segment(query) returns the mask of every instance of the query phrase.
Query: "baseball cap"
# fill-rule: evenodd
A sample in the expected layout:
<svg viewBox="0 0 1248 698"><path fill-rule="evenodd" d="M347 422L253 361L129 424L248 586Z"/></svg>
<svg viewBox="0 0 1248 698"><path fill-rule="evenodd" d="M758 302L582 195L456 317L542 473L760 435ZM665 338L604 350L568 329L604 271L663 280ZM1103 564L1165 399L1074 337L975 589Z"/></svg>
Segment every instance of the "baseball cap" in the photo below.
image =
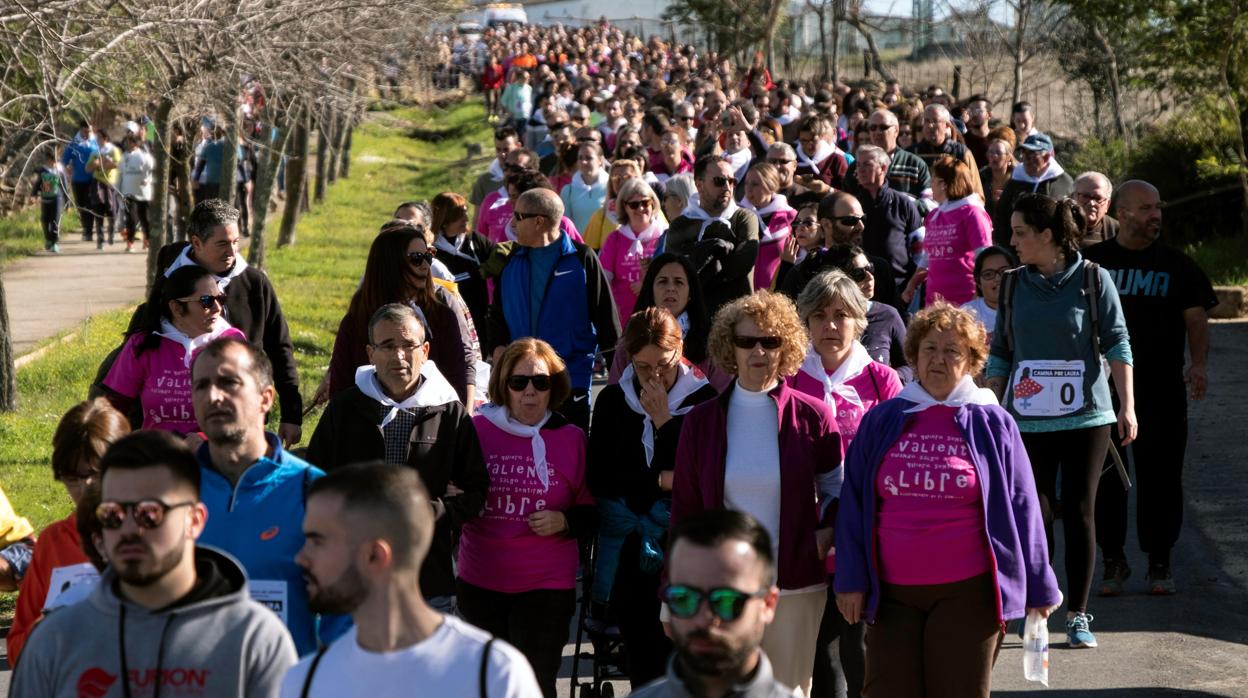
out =
<svg viewBox="0 0 1248 698"><path fill-rule="evenodd" d="M1035 152L1050 152L1054 149L1052 140L1047 134L1041 133L1035 133L1026 137L1020 148Z"/></svg>

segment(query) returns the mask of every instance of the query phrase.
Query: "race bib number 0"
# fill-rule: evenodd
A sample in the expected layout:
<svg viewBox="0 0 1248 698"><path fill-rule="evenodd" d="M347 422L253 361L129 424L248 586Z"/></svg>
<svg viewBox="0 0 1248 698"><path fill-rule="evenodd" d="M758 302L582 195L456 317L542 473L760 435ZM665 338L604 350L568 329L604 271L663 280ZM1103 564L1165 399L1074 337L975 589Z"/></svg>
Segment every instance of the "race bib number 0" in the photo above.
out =
<svg viewBox="0 0 1248 698"><path fill-rule="evenodd" d="M1021 361L1014 374L1011 387L1012 407L1019 416L1049 418L1065 416L1079 411L1084 405L1084 375L1086 369L1083 361L1046 361Z"/></svg>

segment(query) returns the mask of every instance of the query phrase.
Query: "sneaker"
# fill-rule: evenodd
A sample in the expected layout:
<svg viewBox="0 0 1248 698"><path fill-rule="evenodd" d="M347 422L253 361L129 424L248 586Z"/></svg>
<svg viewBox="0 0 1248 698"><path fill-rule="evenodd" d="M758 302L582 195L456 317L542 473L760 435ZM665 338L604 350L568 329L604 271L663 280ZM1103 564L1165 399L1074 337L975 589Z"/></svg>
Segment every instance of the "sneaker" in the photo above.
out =
<svg viewBox="0 0 1248 698"><path fill-rule="evenodd" d="M1170 571L1170 566L1165 563L1152 563L1149 567L1147 578L1149 587L1149 594L1159 596L1166 596L1175 594L1177 590Z"/></svg>
<svg viewBox="0 0 1248 698"><path fill-rule="evenodd" d="M61 251L58 243L53 243L50 248L50 251L55 254L60 254Z"/></svg>
<svg viewBox="0 0 1248 698"><path fill-rule="evenodd" d="M134 253L134 245L133 241L127 241L125 251L127 253Z"/></svg>
<svg viewBox="0 0 1248 698"><path fill-rule="evenodd" d="M1066 631L1069 648L1094 648L1099 645L1088 627L1093 618L1089 613L1078 613L1073 617L1066 620Z"/></svg>
<svg viewBox="0 0 1248 698"><path fill-rule="evenodd" d="M1122 594L1124 581L1131 576L1131 571L1125 559L1105 558L1103 579L1098 591L1098 597L1115 597Z"/></svg>

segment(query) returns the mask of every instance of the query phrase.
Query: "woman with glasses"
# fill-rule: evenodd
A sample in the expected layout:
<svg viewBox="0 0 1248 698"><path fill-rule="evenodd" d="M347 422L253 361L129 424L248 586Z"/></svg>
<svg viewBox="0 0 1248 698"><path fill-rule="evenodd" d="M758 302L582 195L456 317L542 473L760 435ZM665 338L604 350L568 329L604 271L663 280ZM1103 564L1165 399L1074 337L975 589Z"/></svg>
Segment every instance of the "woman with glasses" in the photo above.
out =
<svg viewBox="0 0 1248 698"><path fill-rule="evenodd" d="M664 184L673 176L692 172L694 161L692 153L686 144L687 139L683 137L680 131L676 129L668 129L658 136L658 151L659 157L652 161L652 170L659 184Z"/></svg>
<svg viewBox="0 0 1248 698"><path fill-rule="evenodd" d="M817 636L826 600L824 560L831 545L835 498L840 486L841 439L834 416L824 401L792 389L784 379L796 373L805 358L807 337L792 301L779 294L763 291L729 302L715 316L708 345L713 360L720 369L736 377L718 398L702 403L686 416L677 449L672 511L673 527L690 514L709 509L728 508L746 512L761 522L775 543L780 599L774 620L763 635L762 647L771 660L776 679L809 695Z"/></svg>
<svg viewBox="0 0 1248 698"><path fill-rule="evenodd" d="M434 253L427 244L424 232L401 221L391 221L384 225L370 247L363 279L352 298L336 334L328 371L328 397L354 385L356 369L367 364L368 322L375 311L388 303L406 303L417 309L425 318L430 331L430 359L453 387L465 406L472 406L475 393L476 357L473 340L475 333L465 314L456 310L464 302L444 287L434 283L430 269Z"/></svg>
<svg viewBox="0 0 1248 698"><path fill-rule="evenodd" d="M865 416L845 458L845 479L836 520L836 603L846 623L867 623L864 696L948 696L989 698L992 668L1008 621L1036 612L1046 618L1063 600L1049 560L1040 509L1027 452L1014 421L988 390L976 387L972 378L987 359L983 328L967 313L940 301L914 316L904 350L918 379Z"/></svg>
<svg viewBox="0 0 1248 698"><path fill-rule="evenodd" d="M27 638L46 607L63 605L81 599L84 592L93 586L94 569L84 551L83 542L78 533L77 516L72 511L69 516L48 526L39 534L28 569L21 583L12 624L6 638L9 666L15 668ZM97 475L99 460L110 445L130 432L130 426L124 415L116 410L103 398L76 404L61 419L54 433L51 462L53 478L62 483L76 510ZM50 588L54 576L60 580L56 589ZM67 590L59 587L66 581L70 582Z"/></svg>
<svg viewBox="0 0 1248 698"><path fill-rule="evenodd" d="M198 265L188 265L177 269L155 285L151 297L145 306L139 329L129 336L104 380L105 395L117 410L126 413L137 399L141 404L143 418L141 428L169 431L181 436L199 433L191 398L191 364L199 349L219 337L245 338L243 333L230 325L223 316L225 297L211 273Z"/></svg>
<svg viewBox="0 0 1248 698"><path fill-rule="evenodd" d="M516 647L527 657L545 697L554 698L558 671L576 604L576 580L579 557L577 535L593 531L598 514L586 483L586 441L584 433L555 411L570 394L571 386L564 362L546 341L526 337L507 346L496 364L489 383L489 401L473 419L490 479L485 506L480 517L464 523L459 543L457 597L464 619Z"/></svg>
<svg viewBox="0 0 1248 698"><path fill-rule="evenodd" d="M825 241L819 225L818 212L818 203L812 202L803 205L799 208L792 224L792 234L785 242L781 252L780 261L772 285L772 290L782 290L788 275L811 255L822 249Z"/></svg>
<svg viewBox="0 0 1248 698"><path fill-rule="evenodd" d="M748 171L744 181L745 194L740 207L755 211L761 221L759 249L754 271L754 289L773 289L773 282L781 261L781 253L792 232L792 225L797 216L797 211L792 208L783 194L778 193L780 182L779 173L775 166L765 163L753 165Z"/></svg>
<svg viewBox="0 0 1248 698"><path fill-rule="evenodd" d="M987 331L987 341L991 344L998 308L1001 284L1005 272L1018 266L1018 261L1012 250L996 246L990 246L980 251L976 257L974 271L976 286L976 297L960 307L973 315Z"/></svg>
<svg viewBox="0 0 1248 698"><path fill-rule="evenodd" d="M624 644L630 682L637 688L664 674L671 645L660 624L658 594L671 509L671 492L676 449L684 416L697 405L715 397L716 392L699 369L683 356L682 329L673 314L661 307L651 307L633 314L625 329L621 346L630 358L617 384L605 386L595 402L593 424L610 426L590 431L588 485L598 502L601 519L592 599L599 604L610 604L610 616L618 623Z"/></svg>
<svg viewBox="0 0 1248 698"><path fill-rule="evenodd" d="M624 211L627 220L620 227L608 234L600 253L602 267L611 285L611 289L620 317L630 317L642 285L643 262L652 257L667 223L662 217L658 197L643 179L631 179L623 184L617 197L616 211Z"/></svg>
<svg viewBox="0 0 1248 698"><path fill-rule="evenodd" d="M930 167L933 197L939 206L926 216L923 244L929 258L924 283L924 305L930 305L939 297L956 306L968 302L975 297L974 260L977 251L992 244L992 220L975 188L976 173L964 162L952 156L942 154Z"/></svg>

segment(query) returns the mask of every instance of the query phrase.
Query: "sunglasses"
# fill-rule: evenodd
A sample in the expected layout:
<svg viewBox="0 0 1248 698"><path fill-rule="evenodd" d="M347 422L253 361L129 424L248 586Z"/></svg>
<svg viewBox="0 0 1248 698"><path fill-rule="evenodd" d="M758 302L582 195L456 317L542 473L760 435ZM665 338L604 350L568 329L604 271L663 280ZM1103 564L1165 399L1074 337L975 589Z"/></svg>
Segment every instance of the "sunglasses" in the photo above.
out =
<svg viewBox="0 0 1248 698"><path fill-rule="evenodd" d="M741 616L748 600L765 597L769 590L762 589L753 593L747 593L728 587L721 587L705 590L683 585L672 584L666 587L662 594L672 616L685 619L695 616L700 610L703 600L707 601L712 614L723 622L733 622Z"/></svg>
<svg viewBox="0 0 1248 698"><path fill-rule="evenodd" d="M894 127L890 124L871 124L867 127L869 131L878 132L884 132Z"/></svg>
<svg viewBox="0 0 1248 698"><path fill-rule="evenodd" d="M766 161L770 164L777 166L785 166L795 161L791 159L769 159Z"/></svg>
<svg viewBox="0 0 1248 698"><path fill-rule="evenodd" d="M864 267L857 267L846 270L847 275L856 283L864 281L869 276L874 276L873 269L869 265Z"/></svg>
<svg viewBox="0 0 1248 698"><path fill-rule="evenodd" d="M844 226L854 226L865 221L865 216L858 216L848 215L846 216L840 216L835 219Z"/></svg>
<svg viewBox="0 0 1248 698"><path fill-rule="evenodd" d="M512 216L517 222L544 215L539 213L527 213L514 210Z"/></svg>
<svg viewBox="0 0 1248 698"><path fill-rule="evenodd" d="M652 208L653 204L650 199L643 199L641 200L629 201L625 203L628 209L637 210L644 208Z"/></svg>
<svg viewBox="0 0 1248 698"><path fill-rule="evenodd" d="M96 508L96 516L102 528L106 530L116 530L121 528L128 516L132 516L136 525L140 528L150 530L160 527L166 515L170 510L186 506L193 506L195 502L188 501L170 505L156 499L145 499L133 502L103 501Z"/></svg>
<svg viewBox="0 0 1248 698"><path fill-rule="evenodd" d="M516 392L523 392L531 382L536 391L545 392L551 389L552 384L550 375L531 375L513 374L507 380L507 386L512 390Z"/></svg>
<svg viewBox="0 0 1248 698"><path fill-rule="evenodd" d="M434 258L434 254L427 252L412 252L408 254L408 259L412 266L418 267L422 265L427 265L431 264Z"/></svg>
<svg viewBox="0 0 1248 698"><path fill-rule="evenodd" d="M734 336L733 343L737 348L751 350L761 344L765 350L774 350L779 349L782 345L782 338L775 336Z"/></svg>
<svg viewBox="0 0 1248 698"><path fill-rule="evenodd" d="M185 304L198 301L204 310L211 310L215 304L224 308L227 296L225 294L213 295L206 294L201 296L187 299L176 299L180 302Z"/></svg>
<svg viewBox="0 0 1248 698"><path fill-rule="evenodd" d="M737 178L731 177L714 176L712 179L713 184L718 187L736 186L738 182Z"/></svg>

